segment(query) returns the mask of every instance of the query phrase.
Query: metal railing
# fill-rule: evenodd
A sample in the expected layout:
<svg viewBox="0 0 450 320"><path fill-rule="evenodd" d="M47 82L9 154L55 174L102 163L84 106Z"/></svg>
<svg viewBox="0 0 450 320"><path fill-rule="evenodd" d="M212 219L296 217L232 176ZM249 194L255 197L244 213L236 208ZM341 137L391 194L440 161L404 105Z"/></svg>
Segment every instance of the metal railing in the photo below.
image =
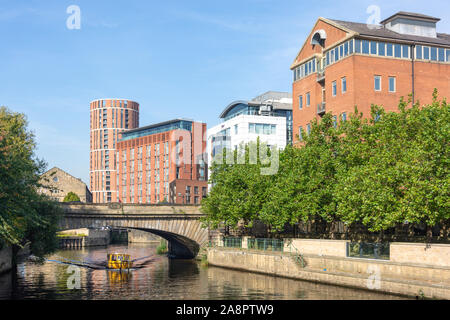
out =
<svg viewBox="0 0 450 320"><path fill-rule="evenodd" d="M242 248L242 238L232 237L224 237L223 240L223 247L240 248Z"/></svg>
<svg viewBox="0 0 450 320"><path fill-rule="evenodd" d="M248 249L252 249L268 251L278 251L282 252L284 248L284 244L283 240L276 239L254 238L250 238L248 239L247 240L247 245Z"/></svg>
<svg viewBox="0 0 450 320"><path fill-rule="evenodd" d="M353 243L349 242L347 245L347 257L373 259L390 260L390 243L366 243L362 242L358 243Z"/></svg>
<svg viewBox="0 0 450 320"><path fill-rule="evenodd" d="M323 81L325 78L325 71L323 68L322 70L318 70L317 73L317 82Z"/></svg>
<svg viewBox="0 0 450 320"><path fill-rule="evenodd" d="M326 110L326 103L324 102L320 102L322 103L318 103L317 108L317 114L322 115L320 114L325 114Z"/></svg>

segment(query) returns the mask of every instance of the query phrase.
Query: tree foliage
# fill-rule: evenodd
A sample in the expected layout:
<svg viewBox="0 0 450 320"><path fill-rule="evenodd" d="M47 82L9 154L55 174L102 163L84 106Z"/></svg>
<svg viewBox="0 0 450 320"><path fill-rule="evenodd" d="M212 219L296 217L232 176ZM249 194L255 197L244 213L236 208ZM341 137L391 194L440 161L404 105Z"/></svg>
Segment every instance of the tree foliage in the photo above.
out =
<svg viewBox="0 0 450 320"><path fill-rule="evenodd" d="M47 197L38 193L40 174L45 170L45 163L41 160L36 159L34 155L35 143L33 134L27 130L27 122L24 114L14 113L1 106L0 111L0 240L7 244L20 246L29 241L34 254L41 255L52 250L56 242L56 227L59 211L58 205Z"/></svg>
<svg viewBox="0 0 450 320"><path fill-rule="evenodd" d="M248 224L257 219L269 226L272 231L281 231L286 224L293 225L298 222L318 221L329 222L340 221L348 225L363 225L369 232L380 232L404 223L432 226L450 221L450 184L449 171L450 111L446 101L438 101L436 90L432 104L420 107L418 103L410 108L406 108L408 102L400 101L398 112L385 112L382 107L372 105L370 117L366 118L356 109L347 121L334 122L331 114L327 114L319 121L313 121L310 134L302 133L301 148L288 146L280 152L278 173L271 176L262 176L259 172L260 165L238 164L213 164L211 178L212 188L207 199L202 200L202 208L207 216L205 220L210 226L217 226L224 222L233 228L243 221Z"/></svg>
<svg viewBox="0 0 450 320"><path fill-rule="evenodd" d="M70 192L64 197L63 202L77 202L81 201L79 197L76 193L72 192Z"/></svg>

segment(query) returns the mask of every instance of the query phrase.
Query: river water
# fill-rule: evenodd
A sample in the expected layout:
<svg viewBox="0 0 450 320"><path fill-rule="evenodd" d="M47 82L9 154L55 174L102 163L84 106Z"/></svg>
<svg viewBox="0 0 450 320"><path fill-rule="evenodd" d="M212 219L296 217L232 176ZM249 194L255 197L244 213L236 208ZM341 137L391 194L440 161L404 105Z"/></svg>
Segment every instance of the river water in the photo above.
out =
<svg viewBox="0 0 450 320"><path fill-rule="evenodd" d="M156 245L148 244L131 244L127 245L115 245L99 248L87 248L79 250L60 250L47 258L51 260L61 260L61 258L98 264L105 263L107 253L117 252L130 254L133 259L152 256L142 268L123 273L106 270L96 270L83 267L79 268L50 261L40 264L27 260L18 264L17 271L0 276L0 299L40 299L51 300L64 299L139 300L198 300L213 300L232 299L236 300L257 299L277 300L286 299L378 299L399 299L399 297L362 290L344 288L333 286L231 270L214 267L203 267L198 261L170 260L165 255L156 255Z"/></svg>

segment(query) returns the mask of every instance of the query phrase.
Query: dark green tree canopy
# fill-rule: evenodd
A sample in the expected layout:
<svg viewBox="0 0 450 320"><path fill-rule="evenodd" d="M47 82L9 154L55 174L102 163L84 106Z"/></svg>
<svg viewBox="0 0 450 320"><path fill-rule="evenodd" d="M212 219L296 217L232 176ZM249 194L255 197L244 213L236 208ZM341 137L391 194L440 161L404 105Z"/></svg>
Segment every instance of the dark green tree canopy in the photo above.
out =
<svg viewBox="0 0 450 320"><path fill-rule="evenodd" d="M223 224L234 228L241 224L249 225L254 220L262 221L273 231L280 231L288 224L293 225L301 221L343 222L346 226L363 225L369 232L379 232L407 223L431 226L441 223L448 225L450 218L450 159L449 155L450 127L450 108L445 100L439 102L435 91L432 105L407 107L407 102L401 100L398 112L385 112L382 107L372 105L370 118L365 118L356 108L347 121L334 122L331 114L327 114L319 121L313 121L310 134L302 133L301 148L287 146L279 155L279 169L275 175L264 176L259 173L259 164L212 164L210 182L213 186L208 196L202 203L202 209L206 214L205 223L213 228Z"/></svg>
<svg viewBox="0 0 450 320"><path fill-rule="evenodd" d="M38 193L37 190L41 187L39 180L46 166L44 162L34 156L35 143L33 134L27 130L27 121L23 114L12 112L4 107L0 107L0 240L7 244L21 246L27 242L31 242L32 252L37 255L45 254L55 248L56 240L56 226L60 211L58 205L47 197Z"/></svg>

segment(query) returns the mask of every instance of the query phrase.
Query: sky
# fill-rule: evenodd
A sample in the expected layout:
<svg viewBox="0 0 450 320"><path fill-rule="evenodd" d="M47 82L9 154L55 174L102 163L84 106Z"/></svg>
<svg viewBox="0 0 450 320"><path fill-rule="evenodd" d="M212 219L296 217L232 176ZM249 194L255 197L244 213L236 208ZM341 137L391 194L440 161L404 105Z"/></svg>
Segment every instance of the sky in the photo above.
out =
<svg viewBox="0 0 450 320"><path fill-rule="evenodd" d="M14 111L26 114L30 129L35 133L37 145L36 156L46 161L49 169L56 166L89 184L89 102L102 98L122 98L137 101L140 105L140 125L144 126L176 118L187 118L208 123L209 128L219 123L219 114L231 101L251 99L269 90L292 92L292 73L289 68L318 17L359 22L365 22L373 12L366 12L371 5L379 6L382 20L399 11L417 12L441 18L437 26L438 32L450 33L450 2L441 0L357 1L230 0L226 1L210 0L167 0L163 1L145 0L112 1L96 0L50 0L42 1L0 0L0 104ZM72 15L66 8L74 4L80 8L80 29L69 29L66 22Z"/></svg>

